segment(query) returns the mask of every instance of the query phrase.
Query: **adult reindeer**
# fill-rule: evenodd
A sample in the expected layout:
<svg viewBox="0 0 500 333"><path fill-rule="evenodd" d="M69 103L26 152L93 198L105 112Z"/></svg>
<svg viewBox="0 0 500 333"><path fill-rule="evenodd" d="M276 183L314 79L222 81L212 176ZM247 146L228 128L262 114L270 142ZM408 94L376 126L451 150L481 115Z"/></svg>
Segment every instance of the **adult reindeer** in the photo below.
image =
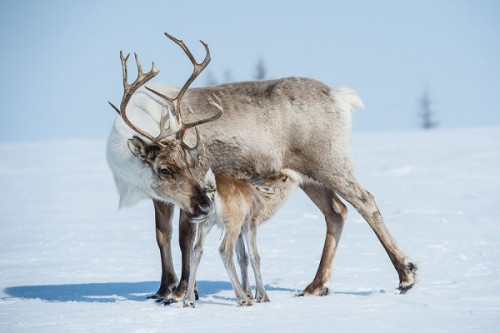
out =
<svg viewBox="0 0 500 333"><path fill-rule="evenodd" d="M147 198L152 199L155 210L156 234L162 262L162 275L160 288L154 296L168 303L183 300L189 275L189 260L193 243L194 228L187 217L209 212L210 202L201 190L200 185L209 165L216 174L227 173L237 178L256 181L283 169L294 170L304 179L300 186L325 216L326 224L326 237L320 263L314 279L303 291L303 295L329 295L331 269L347 212L347 207L338 199L337 194L350 203L366 220L383 245L399 276L399 292L404 293L416 283L416 265L408 259L388 231L372 195L359 184L354 176L350 144L351 114L353 109L363 107L363 103L354 92L346 88L333 89L320 82L306 78L286 78L277 80L233 83L187 90L190 85L208 64L210 60L209 47L204 43L206 54L203 63L198 63L183 42L165 33L167 37L180 46L194 65L193 73L181 89L162 84L139 88L159 73L153 65L152 70L144 75L137 57L138 77L131 85L127 83L127 59L121 54L123 73L124 95L119 109L113 106L119 114L112 128L108 143L107 155L120 195L120 206L127 206ZM174 205L180 206L179 239L182 255L182 275L178 285L172 262L171 250L172 220Z"/></svg>

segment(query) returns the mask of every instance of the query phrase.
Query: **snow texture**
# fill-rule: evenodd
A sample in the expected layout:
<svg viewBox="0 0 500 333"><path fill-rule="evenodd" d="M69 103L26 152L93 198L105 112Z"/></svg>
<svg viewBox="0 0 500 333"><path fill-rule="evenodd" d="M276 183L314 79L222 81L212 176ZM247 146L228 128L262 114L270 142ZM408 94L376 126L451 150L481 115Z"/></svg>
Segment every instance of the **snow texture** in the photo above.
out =
<svg viewBox="0 0 500 333"><path fill-rule="evenodd" d="M0 332L215 332L302 332L306 331L367 332L499 332L500 323L500 127L470 129L404 132L356 133L352 137L357 177L362 185L373 193L389 228L408 256L419 263L419 283L405 295L394 294L399 280L386 254L368 225L351 207L340 244L332 276L333 294L325 297L295 297L313 278L319 261L326 228L321 214L299 189L275 216L260 228L258 235L263 277L271 302L246 308L238 307L226 273L218 254L220 232L214 229L207 240L198 276L200 298L195 309L184 309L180 303L162 307L145 297L158 290L160 274L160 260L155 241L152 203L145 201L132 208L117 210L118 198L111 174L105 162L105 141L77 141L0 144ZM180 277L180 252L177 245L177 226L174 222L174 260Z"/></svg>

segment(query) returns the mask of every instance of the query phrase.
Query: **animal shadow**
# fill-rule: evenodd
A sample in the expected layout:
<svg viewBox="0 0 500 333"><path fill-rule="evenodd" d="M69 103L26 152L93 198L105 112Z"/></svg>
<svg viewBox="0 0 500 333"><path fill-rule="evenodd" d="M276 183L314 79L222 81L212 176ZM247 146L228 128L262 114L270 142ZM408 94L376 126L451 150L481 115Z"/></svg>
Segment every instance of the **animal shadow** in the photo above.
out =
<svg viewBox="0 0 500 333"><path fill-rule="evenodd" d="M17 286L5 288L4 293L13 298L28 299L39 299L52 302L67 302L110 303L128 300L137 301L148 301L147 296L152 295L158 288L160 282L154 281L146 281L144 282L121 282L74 284L52 285ZM226 281L197 281L197 286L200 296L215 295L222 291L232 290L231 284ZM360 291L356 292L336 291L335 294L341 294L363 296L369 296L375 293L386 293L385 289L377 291ZM296 290L268 285L264 288L269 291L273 290L276 291L296 292Z"/></svg>
<svg viewBox="0 0 500 333"><path fill-rule="evenodd" d="M147 301L147 296L151 295L157 291L160 282L152 281L145 282L119 282L99 283L77 284L47 285L17 286L5 288L3 292L10 297L24 299L39 299L52 302L87 302L112 303L126 300L139 301ZM216 294L221 291L226 290L232 290L232 286L229 282L221 281L197 281L198 292L203 295Z"/></svg>

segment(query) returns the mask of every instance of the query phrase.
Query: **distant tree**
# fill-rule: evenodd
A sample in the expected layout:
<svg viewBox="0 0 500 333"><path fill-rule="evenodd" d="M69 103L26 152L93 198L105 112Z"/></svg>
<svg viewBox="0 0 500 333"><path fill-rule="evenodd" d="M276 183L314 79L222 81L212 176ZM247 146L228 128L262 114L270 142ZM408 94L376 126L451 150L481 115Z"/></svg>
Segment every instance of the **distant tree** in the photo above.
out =
<svg viewBox="0 0 500 333"><path fill-rule="evenodd" d="M264 62L262 58L260 58L257 63L256 66L255 72L254 79L259 80L264 80L266 76L266 68Z"/></svg>
<svg viewBox="0 0 500 333"><path fill-rule="evenodd" d="M212 71L208 70L206 76L206 84L209 85L216 85L220 83L225 83L232 82L234 81L231 70L227 69L222 74L223 78L222 82L219 82L219 81L216 77ZM256 65L255 70L254 79L259 80L264 80L266 77L266 67L264 63L263 59L259 59L259 60Z"/></svg>
<svg viewBox="0 0 500 333"><path fill-rule="evenodd" d="M216 85L220 83L226 83L234 81L232 77L232 72L229 70L225 70L223 73L223 78L222 82L219 82L219 81L213 73L212 71L207 71L206 82L206 83L208 86L212 85Z"/></svg>
<svg viewBox="0 0 500 333"><path fill-rule="evenodd" d="M208 70L207 73L206 79L206 83L208 86L213 85L219 84L218 83L218 82L214 75L212 71Z"/></svg>
<svg viewBox="0 0 500 333"><path fill-rule="evenodd" d="M430 129L434 128L438 126L438 122L434 120L434 112L431 106L431 101L429 95L429 90L430 89L426 88L423 93L420 99L420 111L418 115L421 120L421 124L422 128L426 129Z"/></svg>
<svg viewBox="0 0 500 333"><path fill-rule="evenodd" d="M224 83L226 83L234 81L232 77L232 74L230 70L225 70L224 73Z"/></svg>

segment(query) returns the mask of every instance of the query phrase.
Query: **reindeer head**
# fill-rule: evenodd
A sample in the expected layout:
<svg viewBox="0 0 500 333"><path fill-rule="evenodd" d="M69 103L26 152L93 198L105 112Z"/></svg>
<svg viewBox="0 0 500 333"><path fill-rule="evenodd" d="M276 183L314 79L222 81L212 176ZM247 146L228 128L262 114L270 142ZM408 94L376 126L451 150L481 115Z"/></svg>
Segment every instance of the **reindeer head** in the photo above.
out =
<svg viewBox="0 0 500 333"><path fill-rule="evenodd" d="M203 160L204 147L199 133L196 126L208 122L216 120L222 115L223 109L218 98L214 95L216 101L212 100L212 104L219 110L214 116L188 124L183 122L181 112L181 100L188 87L210 62L210 54L207 44L201 42L206 50L206 57L202 63L198 64L183 42L165 33L168 38L172 40L182 48L193 64L194 68L193 72L175 98L168 97L148 87L145 88L169 102L169 114L167 118L163 108L160 120L160 133L156 138L136 126L127 118L126 107L130 99L136 90L159 73L153 63L151 71L144 74L138 57L135 55L139 75L131 85L127 80L127 62L129 55L123 57L123 52L119 52L122 64L124 92L119 110L111 103L108 103L115 109L126 124L140 135L134 136L128 140L128 146L132 154L152 170L151 190L157 199L175 204L191 215L206 214L210 209L211 202L204 193L200 185L206 172ZM184 142L186 132L190 128L195 128L197 142L192 148ZM164 126L168 118L168 127Z"/></svg>

